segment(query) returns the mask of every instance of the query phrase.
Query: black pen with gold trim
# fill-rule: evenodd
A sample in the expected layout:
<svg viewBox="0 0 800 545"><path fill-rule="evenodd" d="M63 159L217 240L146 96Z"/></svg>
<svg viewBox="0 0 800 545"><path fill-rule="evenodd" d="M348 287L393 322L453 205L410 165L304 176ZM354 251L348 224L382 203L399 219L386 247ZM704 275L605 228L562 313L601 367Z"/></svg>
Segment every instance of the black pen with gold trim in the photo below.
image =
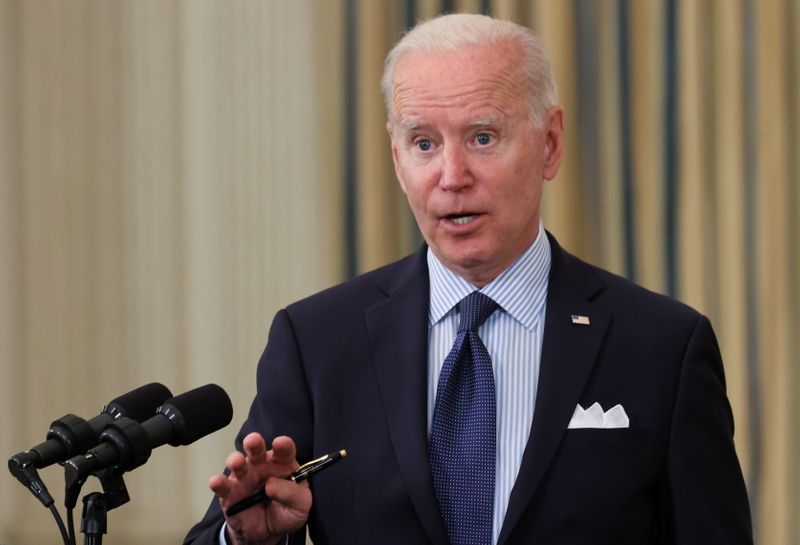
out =
<svg viewBox="0 0 800 545"><path fill-rule="evenodd" d="M300 482L305 480L322 470L334 464L347 455L347 451L343 449L335 452L330 453L310 461L300 466L285 479ZM234 504L225 511L226 516L233 516L253 506L266 501L269 499L263 488L260 491Z"/></svg>

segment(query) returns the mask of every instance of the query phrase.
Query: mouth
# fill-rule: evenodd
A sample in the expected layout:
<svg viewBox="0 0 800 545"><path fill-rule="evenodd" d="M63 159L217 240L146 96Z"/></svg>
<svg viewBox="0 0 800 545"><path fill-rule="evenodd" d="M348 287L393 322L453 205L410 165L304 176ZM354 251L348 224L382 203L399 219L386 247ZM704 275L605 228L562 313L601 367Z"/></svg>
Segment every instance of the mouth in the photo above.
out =
<svg viewBox="0 0 800 545"><path fill-rule="evenodd" d="M447 222L458 226L462 226L468 224L473 221L480 217L483 213L472 210L473 211L460 211L455 213L445 214L442 219L446 220Z"/></svg>
<svg viewBox="0 0 800 545"><path fill-rule="evenodd" d="M464 225L468 223L473 220L477 216L474 214L455 214L447 216L446 218L457 225Z"/></svg>

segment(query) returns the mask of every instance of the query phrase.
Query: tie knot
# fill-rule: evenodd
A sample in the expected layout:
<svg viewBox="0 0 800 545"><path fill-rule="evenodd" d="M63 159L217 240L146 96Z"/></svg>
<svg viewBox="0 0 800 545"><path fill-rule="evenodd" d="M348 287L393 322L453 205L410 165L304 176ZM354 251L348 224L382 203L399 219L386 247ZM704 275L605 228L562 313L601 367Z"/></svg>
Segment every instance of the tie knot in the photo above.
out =
<svg viewBox="0 0 800 545"><path fill-rule="evenodd" d="M460 307L461 319L459 327L459 331L476 331L499 306L496 302L481 292L475 291L470 294L460 302Z"/></svg>

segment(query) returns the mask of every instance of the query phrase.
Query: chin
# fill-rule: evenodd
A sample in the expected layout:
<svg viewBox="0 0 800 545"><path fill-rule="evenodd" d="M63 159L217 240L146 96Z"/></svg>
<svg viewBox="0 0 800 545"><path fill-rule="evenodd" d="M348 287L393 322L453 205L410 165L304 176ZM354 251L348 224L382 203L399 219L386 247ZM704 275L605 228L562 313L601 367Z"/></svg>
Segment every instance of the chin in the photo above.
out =
<svg viewBox="0 0 800 545"><path fill-rule="evenodd" d="M462 274L483 269L487 263L488 259L485 253L474 249L467 251L463 249L460 251L453 251L445 253L443 263L462 272Z"/></svg>

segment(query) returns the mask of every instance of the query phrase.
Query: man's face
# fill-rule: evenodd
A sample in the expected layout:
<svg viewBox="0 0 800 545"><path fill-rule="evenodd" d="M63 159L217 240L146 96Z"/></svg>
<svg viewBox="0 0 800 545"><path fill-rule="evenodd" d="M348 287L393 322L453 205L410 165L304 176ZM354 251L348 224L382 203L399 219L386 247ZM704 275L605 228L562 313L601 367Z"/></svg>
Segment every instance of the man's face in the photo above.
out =
<svg viewBox="0 0 800 545"><path fill-rule="evenodd" d="M518 67L522 55L509 43L498 43L454 52L432 54L404 53L396 63L393 93L393 115L388 125L396 174L424 237L430 248L445 266L480 287L493 279L513 262L534 240L538 232L540 202L544 180L555 177L560 164L562 144L562 111L552 107L542 128L536 128L530 116L527 83Z"/></svg>

